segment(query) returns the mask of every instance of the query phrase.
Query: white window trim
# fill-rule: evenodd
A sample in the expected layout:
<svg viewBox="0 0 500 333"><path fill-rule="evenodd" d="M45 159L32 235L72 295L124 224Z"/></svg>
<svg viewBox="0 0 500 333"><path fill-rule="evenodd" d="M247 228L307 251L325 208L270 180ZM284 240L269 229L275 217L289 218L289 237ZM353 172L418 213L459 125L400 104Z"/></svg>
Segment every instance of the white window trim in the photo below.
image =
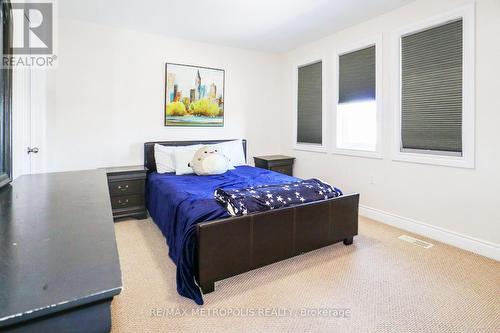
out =
<svg viewBox="0 0 500 333"><path fill-rule="evenodd" d="M347 47L342 47L335 51L334 56L334 62L335 66L334 71L335 75L334 104L333 120L332 153L335 154L382 159L383 155L382 151L383 147L383 106L382 93L383 89L382 52L382 35L378 35L373 37L360 41ZM339 148L337 145L337 106L338 102L340 85L339 84L339 57L342 55L366 48L374 45L376 49L376 74L376 102L377 124L377 143L375 151L356 149L351 149Z"/></svg>
<svg viewBox="0 0 500 333"><path fill-rule="evenodd" d="M328 148L326 140L327 140L327 126L328 121L327 116L327 95L326 84L327 84L325 56L318 56L306 59L297 63L293 67L293 115L293 140L294 144L293 149L298 150L316 152L326 153ZM298 112L298 70L299 68L322 61L322 145L297 142Z"/></svg>
<svg viewBox="0 0 500 333"><path fill-rule="evenodd" d="M399 161L465 168L475 168L475 135L474 131L475 125L475 90L474 77L475 79L474 61L475 47L474 36L475 32L474 25L474 4L472 3L441 15L438 15L427 20L406 27L393 33L393 53L394 65L393 75L394 89L392 90L394 98L394 123L393 147L392 160ZM401 106L401 38L405 35L438 26L450 21L460 19L461 17L463 21L463 99L462 122L462 156L449 156L436 154L436 152L423 153L415 152L401 152Z"/></svg>

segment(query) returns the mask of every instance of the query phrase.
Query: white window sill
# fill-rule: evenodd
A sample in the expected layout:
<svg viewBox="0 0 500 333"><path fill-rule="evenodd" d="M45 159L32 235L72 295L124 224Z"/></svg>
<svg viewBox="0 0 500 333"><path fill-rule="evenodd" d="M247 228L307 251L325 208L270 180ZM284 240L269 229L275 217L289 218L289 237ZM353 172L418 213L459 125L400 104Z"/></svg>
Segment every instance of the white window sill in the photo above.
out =
<svg viewBox="0 0 500 333"><path fill-rule="evenodd" d="M359 150L355 149L335 148L332 152L333 154L350 156L359 157L378 159L383 159L382 152L378 151Z"/></svg>
<svg viewBox="0 0 500 333"><path fill-rule="evenodd" d="M417 153L411 153L395 152L392 159L395 161L434 165L441 166L445 166L461 168L474 169L475 167L474 159L465 157L465 155L460 157L448 156L436 155Z"/></svg>
<svg viewBox="0 0 500 333"><path fill-rule="evenodd" d="M293 149L296 150L314 152L325 153L328 151L327 150L326 146L322 145L306 144L304 144L296 143Z"/></svg>

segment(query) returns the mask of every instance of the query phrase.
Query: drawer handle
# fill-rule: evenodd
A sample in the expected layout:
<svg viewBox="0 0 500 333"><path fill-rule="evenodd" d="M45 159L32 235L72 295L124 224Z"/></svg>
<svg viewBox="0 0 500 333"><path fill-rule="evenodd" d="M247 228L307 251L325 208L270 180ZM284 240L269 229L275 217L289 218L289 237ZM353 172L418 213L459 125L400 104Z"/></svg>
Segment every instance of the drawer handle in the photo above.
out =
<svg viewBox="0 0 500 333"><path fill-rule="evenodd" d="M118 200L118 204L122 205L126 205L129 201L129 199L125 199L122 203L122 200Z"/></svg>
<svg viewBox="0 0 500 333"><path fill-rule="evenodd" d="M128 190L129 186L130 185L126 185L124 186L118 185L118 189L122 191L123 192L127 190Z"/></svg>

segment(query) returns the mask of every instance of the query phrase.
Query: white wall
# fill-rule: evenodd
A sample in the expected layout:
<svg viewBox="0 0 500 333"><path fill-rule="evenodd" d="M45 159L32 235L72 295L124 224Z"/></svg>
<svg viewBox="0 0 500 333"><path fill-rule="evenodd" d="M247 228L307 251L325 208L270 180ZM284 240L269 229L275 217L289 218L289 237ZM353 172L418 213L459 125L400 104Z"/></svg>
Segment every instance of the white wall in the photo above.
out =
<svg viewBox="0 0 500 333"><path fill-rule="evenodd" d="M61 171L123 165L143 164L143 143L147 141L248 138L250 155L276 152L279 146L279 133L276 129L279 115L276 111L280 106L280 56L269 54L186 41L95 24L83 21L60 19L58 31L58 68L48 72L49 104L47 118L47 128L46 171ZM226 69L225 100L225 128L175 128L163 126L165 62L192 64Z"/></svg>
<svg viewBox="0 0 500 333"><path fill-rule="evenodd" d="M282 82L289 82L283 94L283 105L281 117L284 121L282 128L282 151L297 157L295 172L300 177L321 177L347 191L361 193L362 213L379 218L391 223L470 249L482 246L482 254L491 255L494 251L497 256L500 242L500 129L500 100L499 96L500 82L500 0L476 0L476 168L472 170L392 161L391 156L392 115L391 74L394 62L391 51L391 32L405 26L448 11L471 1L441 0L420 0L376 18L286 53L282 70ZM384 159L381 160L293 150L293 132L292 128L293 100L292 74L294 64L319 54L328 56L324 63L328 74L326 96L329 114L335 105L332 97L335 86L333 69L334 51L378 34L383 34L383 65ZM327 122L329 140L333 136L331 115Z"/></svg>

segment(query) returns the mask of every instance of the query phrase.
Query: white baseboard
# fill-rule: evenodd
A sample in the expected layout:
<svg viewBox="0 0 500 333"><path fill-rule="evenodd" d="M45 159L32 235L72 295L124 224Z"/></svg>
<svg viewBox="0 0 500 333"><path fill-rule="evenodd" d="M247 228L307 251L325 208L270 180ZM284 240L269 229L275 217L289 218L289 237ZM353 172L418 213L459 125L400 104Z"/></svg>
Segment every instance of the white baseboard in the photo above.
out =
<svg viewBox="0 0 500 333"><path fill-rule="evenodd" d="M361 204L359 214L366 217L380 222L386 224L436 240L462 249L476 253L495 260L500 261L500 245L461 234L442 228L434 226L418 221L409 218L403 217L377 209L369 207Z"/></svg>

